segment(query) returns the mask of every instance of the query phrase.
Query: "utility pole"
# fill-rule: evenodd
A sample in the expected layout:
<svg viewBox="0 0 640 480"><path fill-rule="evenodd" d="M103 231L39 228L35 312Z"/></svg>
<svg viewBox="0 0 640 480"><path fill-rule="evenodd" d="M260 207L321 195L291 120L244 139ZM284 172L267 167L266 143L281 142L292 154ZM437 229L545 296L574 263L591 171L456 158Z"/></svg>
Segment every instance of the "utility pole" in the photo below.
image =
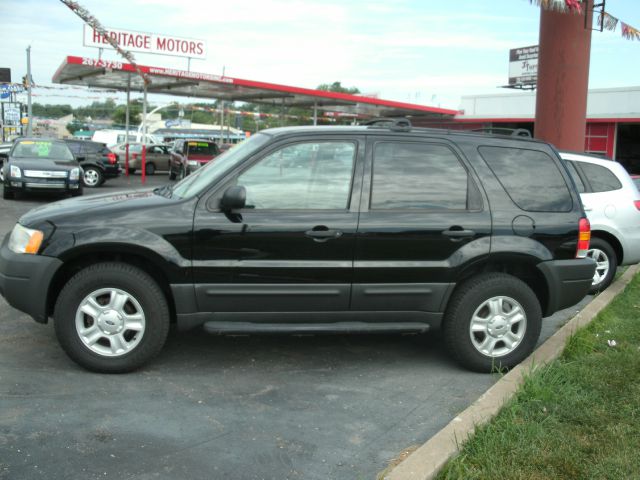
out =
<svg viewBox="0 0 640 480"><path fill-rule="evenodd" d="M30 55L31 45L26 49L27 57L27 83L28 103L27 116L28 114L27 132L27 136L32 136L32 83L31 68Z"/></svg>

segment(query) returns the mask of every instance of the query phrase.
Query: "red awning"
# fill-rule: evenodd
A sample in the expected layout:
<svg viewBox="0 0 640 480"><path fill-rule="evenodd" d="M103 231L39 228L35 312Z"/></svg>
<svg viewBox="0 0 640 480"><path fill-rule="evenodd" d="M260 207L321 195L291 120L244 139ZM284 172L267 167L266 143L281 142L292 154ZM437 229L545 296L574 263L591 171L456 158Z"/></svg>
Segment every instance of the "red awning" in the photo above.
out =
<svg viewBox="0 0 640 480"><path fill-rule="evenodd" d="M453 110L386 100L370 97L288 86L203 73L159 67L137 65L148 76L151 82L147 87L148 93L184 96L266 104L289 107L312 107L316 105L320 109L357 115L374 116L404 116L438 118L450 118L458 112ZM52 78L53 83L80 85L95 88L101 88L125 91L130 81L131 91L143 91L143 81L131 64L114 61L71 56L67 56Z"/></svg>

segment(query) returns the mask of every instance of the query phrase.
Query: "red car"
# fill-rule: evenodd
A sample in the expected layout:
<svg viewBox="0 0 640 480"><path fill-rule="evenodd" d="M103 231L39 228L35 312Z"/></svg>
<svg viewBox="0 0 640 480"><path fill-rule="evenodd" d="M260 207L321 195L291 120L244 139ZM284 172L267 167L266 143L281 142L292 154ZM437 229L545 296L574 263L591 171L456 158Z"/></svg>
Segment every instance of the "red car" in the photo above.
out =
<svg viewBox="0 0 640 480"><path fill-rule="evenodd" d="M169 180L181 179L193 172L216 157L220 152L218 145L214 141L208 140L191 139L187 140L180 140L175 144L174 148L170 153L171 155L169 167Z"/></svg>

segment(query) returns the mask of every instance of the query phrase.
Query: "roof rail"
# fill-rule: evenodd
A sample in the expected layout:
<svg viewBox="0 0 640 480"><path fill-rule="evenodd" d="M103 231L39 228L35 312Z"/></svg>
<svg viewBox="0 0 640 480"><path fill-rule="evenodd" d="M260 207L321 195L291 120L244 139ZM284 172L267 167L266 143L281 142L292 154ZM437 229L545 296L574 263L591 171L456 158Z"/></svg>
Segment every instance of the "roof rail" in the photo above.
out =
<svg viewBox="0 0 640 480"><path fill-rule="evenodd" d="M485 128L473 129L469 131L476 132L491 133L499 135L514 136L518 136L522 137L533 138L529 130L521 128L511 129L513 128L499 127L483 127Z"/></svg>
<svg viewBox="0 0 640 480"><path fill-rule="evenodd" d="M362 124L371 128L387 128L392 131L406 132L411 131L412 125L409 119L405 118L380 117L367 121Z"/></svg>

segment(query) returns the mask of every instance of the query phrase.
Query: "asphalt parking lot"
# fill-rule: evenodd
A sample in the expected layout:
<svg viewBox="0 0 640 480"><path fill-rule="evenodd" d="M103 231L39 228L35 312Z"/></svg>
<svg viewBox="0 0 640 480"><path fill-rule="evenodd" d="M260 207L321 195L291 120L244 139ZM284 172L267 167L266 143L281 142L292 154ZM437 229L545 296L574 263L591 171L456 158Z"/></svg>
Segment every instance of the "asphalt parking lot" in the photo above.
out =
<svg viewBox="0 0 640 480"><path fill-rule="evenodd" d="M422 336L210 336L198 330L185 333L172 332L161 355L144 369L128 375L100 375L87 372L69 360L57 344L51 324L41 325L10 307L0 297L0 479L78 478L155 479L371 479L405 448L423 443L477 398L497 380L497 376L465 372L448 358L437 334ZM23 212L53 199L40 197L0 201L0 237L4 236ZM112 192L141 187L139 175L110 181L87 194ZM544 321L542 342L577 311L578 305ZM156 186L168 181L165 174L148 177L147 186Z"/></svg>

